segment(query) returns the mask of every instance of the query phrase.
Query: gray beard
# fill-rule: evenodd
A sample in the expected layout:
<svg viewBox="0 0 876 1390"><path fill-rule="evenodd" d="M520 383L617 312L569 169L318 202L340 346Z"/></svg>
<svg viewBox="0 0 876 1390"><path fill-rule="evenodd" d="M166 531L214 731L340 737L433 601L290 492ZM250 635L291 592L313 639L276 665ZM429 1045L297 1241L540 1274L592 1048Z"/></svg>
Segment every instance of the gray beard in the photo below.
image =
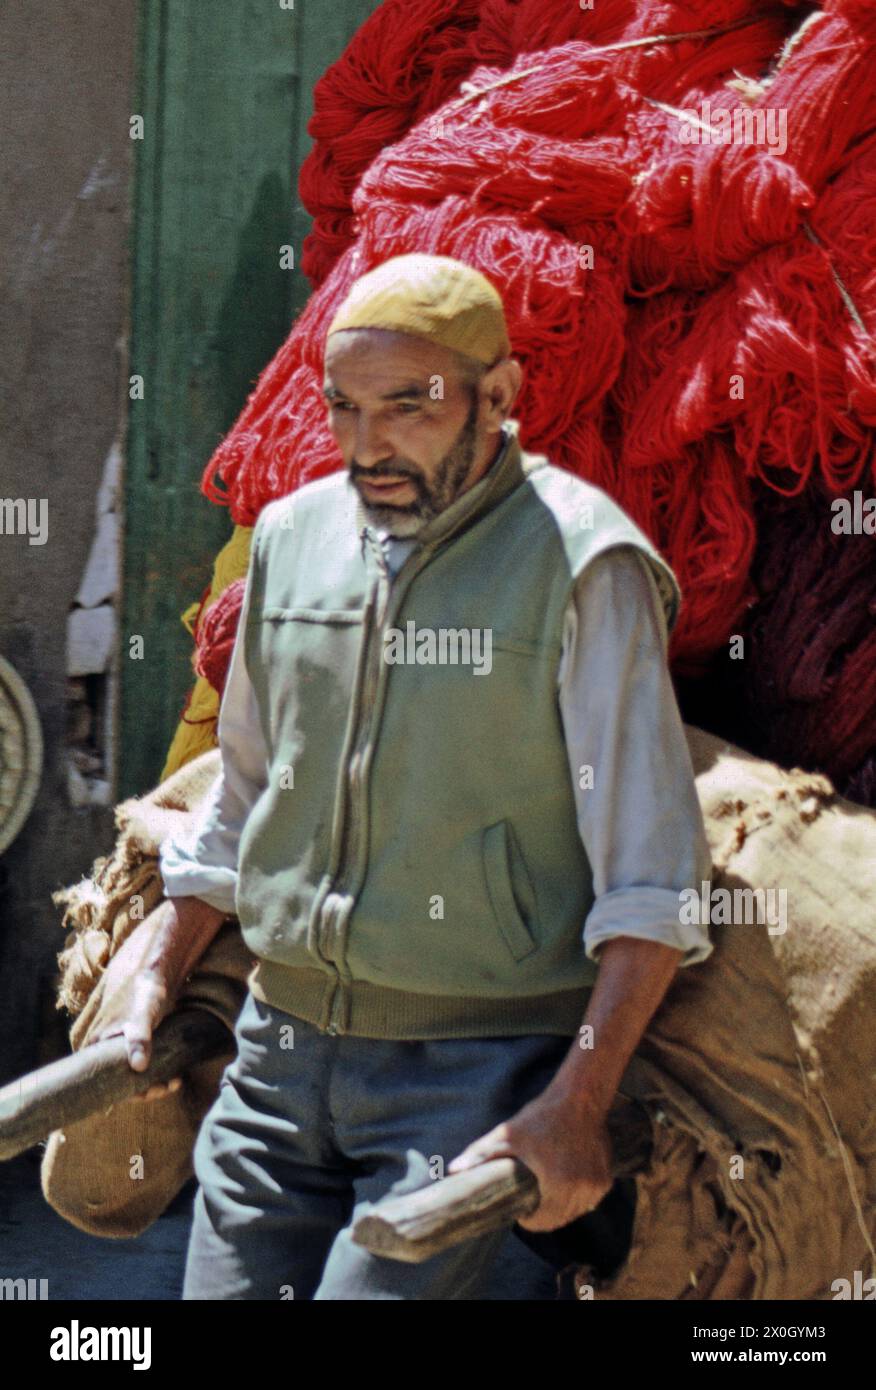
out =
<svg viewBox="0 0 876 1390"><path fill-rule="evenodd" d="M403 476L410 481L417 493L415 500L403 506L377 505L367 503L360 492L359 497L362 508L369 522L374 528L387 530L389 534L401 538L412 538L429 522L449 507L458 495L473 466L477 451L477 435L476 422L478 401L474 391L467 419L451 448L441 461L433 480L428 482L418 473L404 471ZM394 470L387 468L386 473L392 474Z"/></svg>

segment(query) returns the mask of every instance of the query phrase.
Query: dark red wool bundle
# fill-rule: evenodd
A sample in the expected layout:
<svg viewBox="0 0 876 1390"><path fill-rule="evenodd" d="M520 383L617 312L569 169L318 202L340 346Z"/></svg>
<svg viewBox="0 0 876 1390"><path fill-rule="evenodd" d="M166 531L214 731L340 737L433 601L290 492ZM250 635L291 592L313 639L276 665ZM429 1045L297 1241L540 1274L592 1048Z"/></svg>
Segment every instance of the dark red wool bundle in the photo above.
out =
<svg viewBox="0 0 876 1390"><path fill-rule="evenodd" d="M343 465L328 429L321 397L323 337L333 313L356 277L393 255L415 250L449 254L480 268L504 295L514 352L524 366L525 384L515 409L525 447L602 486L624 505L662 549L679 576L686 600L670 651L676 673L697 673L758 612L754 545L773 517L760 504L771 493L814 493L828 515L828 497L873 479L876 192L876 19L861 0L834 0L821 6L729 0L599 0L591 12L563 0L385 1L317 86L312 132L316 141L299 186L315 221L303 261L316 291L205 471L203 491L230 506L235 522L252 524L266 501ZM715 138L715 112L729 112L760 139ZM866 700L876 728L876 690L839 678L834 685L851 702ZM819 765L818 730L812 724L795 761ZM856 670L857 647L835 657Z"/></svg>
<svg viewBox="0 0 876 1390"><path fill-rule="evenodd" d="M876 570L873 535L836 533L825 522L824 507L810 495L787 499L771 494L762 498L760 536L752 571L760 598L747 630L744 660L724 662L713 692L713 706L729 696L736 705L729 713L734 737L757 754L789 766L800 763L802 749L830 776L843 795L876 807Z"/></svg>

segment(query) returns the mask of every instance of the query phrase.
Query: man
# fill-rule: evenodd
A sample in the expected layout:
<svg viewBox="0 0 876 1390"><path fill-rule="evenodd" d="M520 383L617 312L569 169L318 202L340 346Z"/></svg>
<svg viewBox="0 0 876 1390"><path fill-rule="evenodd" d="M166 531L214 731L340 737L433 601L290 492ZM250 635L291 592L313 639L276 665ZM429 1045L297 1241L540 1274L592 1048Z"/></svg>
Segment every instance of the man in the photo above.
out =
<svg viewBox="0 0 876 1390"><path fill-rule="evenodd" d="M679 893L709 877L711 866L687 748L666 664L666 641L680 604L676 579L645 537L605 494L521 450L511 414L523 374L511 351L501 299L483 275L447 257L396 257L357 281L329 328L324 358L329 421L347 469L264 507L255 528L241 620L218 722L223 771L192 844L163 844L161 866L170 903L163 943L140 972L140 1001L109 1030L126 1032L132 1066L146 1066L151 1031L223 919L235 913L257 962L237 1030L238 1049L195 1147L199 1185L186 1276L185 1298L470 1298L484 1296L504 1235L485 1236L416 1267L375 1257L353 1245L348 1228L364 1204L497 1154L517 1154L538 1177L541 1205L520 1226L530 1233L555 1231L597 1207L613 1187L606 1116L625 1068L677 968L703 960L712 948L703 929L680 924Z"/></svg>

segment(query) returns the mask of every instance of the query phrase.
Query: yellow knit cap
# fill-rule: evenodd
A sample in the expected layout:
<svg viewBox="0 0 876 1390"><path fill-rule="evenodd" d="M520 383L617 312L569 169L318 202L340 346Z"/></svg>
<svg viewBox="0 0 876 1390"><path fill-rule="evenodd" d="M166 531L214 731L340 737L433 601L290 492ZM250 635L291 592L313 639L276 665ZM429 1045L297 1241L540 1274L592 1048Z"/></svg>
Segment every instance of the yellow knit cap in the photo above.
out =
<svg viewBox="0 0 876 1390"><path fill-rule="evenodd" d="M391 258L356 280L329 326L327 337L340 330L371 327L422 336L490 366L508 356L511 350L502 299L486 277L477 270L450 257L414 253Z"/></svg>

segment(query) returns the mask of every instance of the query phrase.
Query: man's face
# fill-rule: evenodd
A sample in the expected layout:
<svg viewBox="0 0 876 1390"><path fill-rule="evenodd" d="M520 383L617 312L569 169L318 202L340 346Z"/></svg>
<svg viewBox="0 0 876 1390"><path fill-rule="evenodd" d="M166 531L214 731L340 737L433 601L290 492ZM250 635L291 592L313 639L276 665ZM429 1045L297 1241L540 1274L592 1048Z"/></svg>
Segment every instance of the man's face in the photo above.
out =
<svg viewBox="0 0 876 1390"><path fill-rule="evenodd" d="M330 427L371 522L399 536L412 536L442 511L485 470L485 434L479 427L479 397L476 387L465 384L453 352L412 335L376 329L356 329L331 335L326 348L324 383Z"/></svg>

